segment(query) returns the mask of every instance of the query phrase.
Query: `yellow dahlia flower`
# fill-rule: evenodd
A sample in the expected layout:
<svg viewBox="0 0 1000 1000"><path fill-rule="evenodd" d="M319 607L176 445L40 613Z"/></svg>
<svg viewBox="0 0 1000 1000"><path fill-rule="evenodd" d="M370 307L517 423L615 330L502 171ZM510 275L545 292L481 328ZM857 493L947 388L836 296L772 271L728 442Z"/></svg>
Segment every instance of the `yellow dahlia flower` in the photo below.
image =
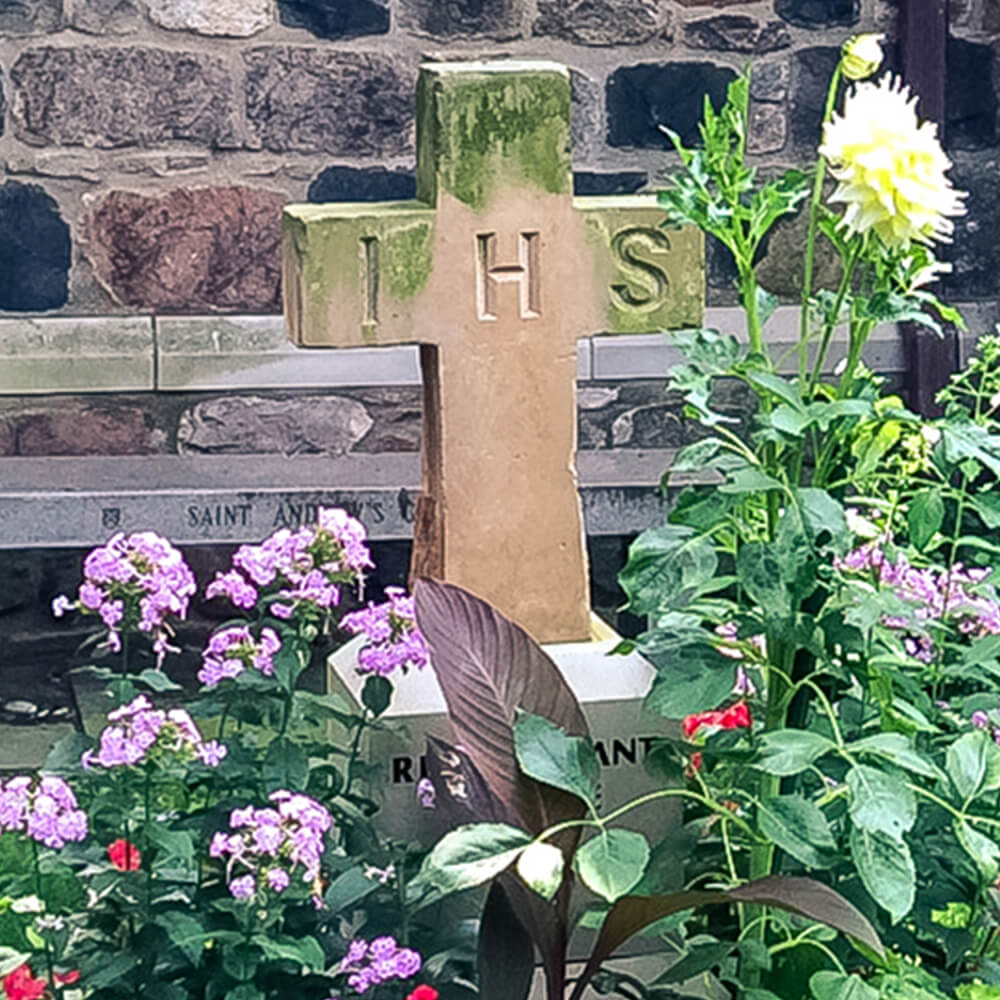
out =
<svg viewBox="0 0 1000 1000"><path fill-rule="evenodd" d="M845 77L854 81L863 80L873 75L880 67L883 57L881 43L885 36L881 34L862 34L851 37L842 47L841 70Z"/></svg>
<svg viewBox="0 0 1000 1000"><path fill-rule="evenodd" d="M915 108L916 100L898 78L887 74L877 84L868 82L856 84L847 95L842 116L834 115L825 125L820 153L830 163L830 170L839 183L830 201L847 205L841 224L850 233L863 233L873 230L888 247L907 247L914 241L928 244L935 239L947 241L955 228L949 217L964 214L963 193L955 191L945 174L951 165L938 140L936 126L930 122L918 122Z"/></svg>

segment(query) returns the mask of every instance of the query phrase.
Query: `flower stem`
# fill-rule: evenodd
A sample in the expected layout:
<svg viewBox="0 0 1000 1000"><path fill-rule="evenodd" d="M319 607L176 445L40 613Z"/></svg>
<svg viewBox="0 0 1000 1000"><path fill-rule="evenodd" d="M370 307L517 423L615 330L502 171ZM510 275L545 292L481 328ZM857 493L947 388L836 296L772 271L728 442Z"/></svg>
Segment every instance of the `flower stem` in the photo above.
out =
<svg viewBox="0 0 1000 1000"><path fill-rule="evenodd" d="M54 965L50 941L46 933L44 937L45 947L45 957L47 977L50 988L56 997L61 996L61 989L57 986L54 976ZM40 902L44 901L38 842L33 838L29 838L32 846L33 864L35 880L36 894Z"/></svg>

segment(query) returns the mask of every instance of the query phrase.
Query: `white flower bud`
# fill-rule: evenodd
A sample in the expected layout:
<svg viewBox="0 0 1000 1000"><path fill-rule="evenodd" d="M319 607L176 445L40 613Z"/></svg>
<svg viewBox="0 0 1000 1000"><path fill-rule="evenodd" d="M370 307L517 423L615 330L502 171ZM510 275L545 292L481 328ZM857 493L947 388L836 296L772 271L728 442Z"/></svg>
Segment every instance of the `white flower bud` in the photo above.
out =
<svg viewBox="0 0 1000 1000"><path fill-rule="evenodd" d="M842 48L841 70L844 76L851 80L863 80L873 75L880 68L883 58L881 43L885 36L881 34L862 34L851 37Z"/></svg>
<svg viewBox="0 0 1000 1000"><path fill-rule="evenodd" d="M533 843L526 848L518 858L517 871L522 880L533 890L547 900L551 900L555 895L562 881L564 866L563 854L557 847L544 843Z"/></svg>

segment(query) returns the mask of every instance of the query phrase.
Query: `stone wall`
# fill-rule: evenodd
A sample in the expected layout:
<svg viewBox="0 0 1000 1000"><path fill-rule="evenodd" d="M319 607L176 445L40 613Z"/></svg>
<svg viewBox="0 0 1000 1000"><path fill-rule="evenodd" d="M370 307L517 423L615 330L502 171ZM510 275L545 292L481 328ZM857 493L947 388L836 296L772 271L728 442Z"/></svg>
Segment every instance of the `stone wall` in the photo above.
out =
<svg viewBox="0 0 1000 1000"><path fill-rule="evenodd" d="M798 161L813 145L826 74L842 39L856 30L894 30L896 0L22 0L0 3L0 312L64 311L72 314L274 312L279 310L279 208L286 201L405 197L413 194L413 82L423 58L534 56L562 60L574 69L575 108L574 152L581 192L621 191L652 183L671 162L659 123L692 137L705 92L718 101L734 71L752 57L756 63L750 147L764 165ZM949 145L957 161L956 180L973 192L949 290L959 300L1000 298L995 233L1000 211L997 126L1000 20L994 0L953 0L954 35L949 51ZM730 280L724 260L712 267L713 299L725 299Z"/></svg>

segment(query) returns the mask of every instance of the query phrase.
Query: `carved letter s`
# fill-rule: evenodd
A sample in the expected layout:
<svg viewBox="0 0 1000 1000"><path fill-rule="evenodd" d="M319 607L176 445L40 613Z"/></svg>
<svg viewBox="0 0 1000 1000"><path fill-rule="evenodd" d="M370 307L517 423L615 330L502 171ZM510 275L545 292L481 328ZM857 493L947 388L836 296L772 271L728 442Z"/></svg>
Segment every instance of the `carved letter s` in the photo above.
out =
<svg viewBox="0 0 1000 1000"><path fill-rule="evenodd" d="M612 237L611 248L622 276L628 280L614 283L611 288L617 307L651 312L661 307L667 294L668 280L666 269L649 258L653 255L670 252L671 246L667 235L657 228L634 226L621 229Z"/></svg>

